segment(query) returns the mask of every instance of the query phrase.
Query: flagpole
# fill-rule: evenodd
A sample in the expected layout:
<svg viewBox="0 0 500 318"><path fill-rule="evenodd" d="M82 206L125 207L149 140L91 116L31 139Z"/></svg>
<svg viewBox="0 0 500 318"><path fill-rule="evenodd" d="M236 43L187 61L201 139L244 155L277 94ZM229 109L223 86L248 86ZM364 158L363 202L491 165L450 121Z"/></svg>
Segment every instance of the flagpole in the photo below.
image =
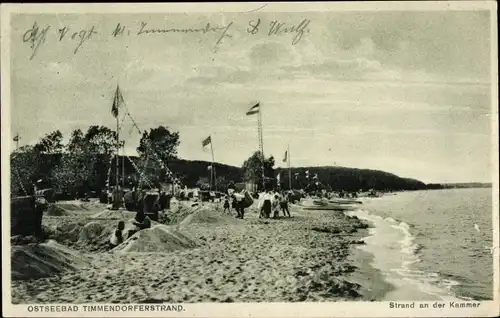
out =
<svg viewBox="0 0 500 318"><path fill-rule="evenodd" d="M19 147L19 137L20 139L18 132L15 137L16 145L16 151L18 151Z"/></svg>
<svg viewBox="0 0 500 318"><path fill-rule="evenodd" d="M289 187L290 191L292 189L291 182L291 163L290 148L288 143L288 162L289 178Z"/></svg>
<svg viewBox="0 0 500 318"><path fill-rule="evenodd" d="M121 195L119 192L119 151L120 147L119 138L119 129L120 131L119 124L119 111L121 99L121 95L119 89L119 84L117 84L113 106L116 107L115 113L114 113L116 121L116 145L115 168L115 191L113 191L113 204L112 202L113 209L119 209L121 205Z"/></svg>
<svg viewBox="0 0 500 318"><path fill-rule="evenodd" d="M209 179L210 179L209 187L209 191L211 191L212 183L212 169L210 169ZM212 168L212 166L209 167Z"/></svg>
<svg viewBox="0 0 500 318"><path fill-rule="evenodd" d="M116 166L116 171L115 175L116 187L118 187L119 183L119 161L118 157L119 151L119 121L118 117L120 116L116 116L116 125L117 129L116 140L116 145L117 149L116 156L116 162L115 160ZM119 91L119 89L118 84L117 86L117 95Z"/></svg>
<svg viewBox="0 0 500 318"><path fill-rule="evenodd" d="M215 160L214 158L213 141L211 137L210 143L212 156L211 177L212 178L213 178L214 183L214 187L215 191L217 191L216 180L216 175L214 165Z"/></svg>
<svg viewBox="0 0 500 318"><path fill-rule="evenodd" d="M126 187L125 186L125 163L124 165L125 159L124 161L125 157L125 153L124 150L125 146L125 142L124 142L122 154L122 188Z"/></svg>
<svg viewBox="0 0 500 318"><path fill-rule="evenodd" d="M263 191L265 191L265 159L263 143L262 121L262 117L261 115L262 109L261 105L263 104L259 103L258 122L259 143L259 144L262 157L262 181Z"/></svg>

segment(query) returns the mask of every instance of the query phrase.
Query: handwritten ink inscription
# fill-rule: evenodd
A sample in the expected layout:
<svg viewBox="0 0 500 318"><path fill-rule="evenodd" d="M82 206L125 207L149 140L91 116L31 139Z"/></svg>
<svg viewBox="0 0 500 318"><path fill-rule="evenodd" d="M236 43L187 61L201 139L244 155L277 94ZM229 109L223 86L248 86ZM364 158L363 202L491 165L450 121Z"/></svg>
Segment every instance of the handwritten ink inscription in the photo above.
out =
<svg viewBox="0 0 500 318"><path fill-rule="evenodd" d="M225 37L232 38L232 36L228 32L234 22L230 22L227 26L213 26L208 22L204 28L189 28L185 29L177 28L167 28L163 29L153 28L148 28L148 22L141 22L140 30L138 31L137 35L151 34L172 33L200 33L204 35L208 33L220 33L216 43L217 45L220 44Z"/></svg>
<svg viewBox="0 0 500 318"><path fill-rule="evenodd" d="M72 50L74 54L78 53L82 46L96 37L96 35L106 36L110 35L110 39L131 36L158 36L178 33L187 34L197 34L203 36L215 35L215 45L221 45L225 40L233 39L233 34L238 26L232 21L224 25L212 24L208 21L204 27L192 27L188 28L174 27L162 27L152 26L149 22L141 21L138 25L129 26L124 24L118 23L114 29L99 31L96 26L92 26L84 28L76 28L69 26L64 26L55 30L51 25L39 26L35 20L32 27L25 31L22 39L31 49L30 59L34 58L40 49L49 39L55 35L55 39L59 43L73 46ZM303 19L300 23L293 23L286 21L274 20L265 24L260 18L254 21L248 21L248 24L241 29L242 32L252 36L258 34L262 34L269 37L288 36L290 37L292 45L296 45L303 38L305 34L310 32L310 27L311 20L307 19Z"/></svg>
<svg viewBox="0 0 500 318"><path fill-rule="evenodd" d="M26 44L27 42L32 50L32 53L30 57L31 60L35 56L40 46L45 43L47 33L50 28L50 25L45 27L45 28L40 29L36 22L35 22L32 28L26 31L23 36L23 40Z"/></svg>
<svg viewBox="0 0 500 318"><path fill-rule="evenodd" d="M289 24L289 23L277 20L274 20L270 22L267 28L267 36L275 36L292 35L292 45L296 44L301 40L305 33L309 33L309 25L311 20L307 19L303 19L299 24ZM249 21L249 25L247 29L247 32L254 35L260 32L261 19L256 20L258 21Z"/></svg>
<svg viewBox="0 0 500 318"><path fill-rule="evenodd" d="M94 34L97 34L97 31L95 31L95 26L92 26L90 29L86 30L80 30L75 32L71 32L70 35L68 35L67 39L73 41L77 43L75 48L74 50L74 54L76 54L81 46L87 41L91 39ZM59 41L63 41L65 39L66 35L70 30L71 29L67 27L63 27L63 28L58 30L59 34Z"/></svg>
<svg viewBox="0 0 500 318"><path fill-rule="evenodd" d="M93 26L88 29L78 30L73 30L68 27L64 27L56 30L56 35L58 42L63 42L70 41L74 43L75 47L73 51L75 55L84 43L92 38L97 32L95 26ZM32 51L30 56L30 60L34 58L38 51L41 45L45 43L47 39L48 30L52 29L50 25L40 28L36 22L34 22L33 26L29 29L23 34L23 42L28 43Z"/></svg>

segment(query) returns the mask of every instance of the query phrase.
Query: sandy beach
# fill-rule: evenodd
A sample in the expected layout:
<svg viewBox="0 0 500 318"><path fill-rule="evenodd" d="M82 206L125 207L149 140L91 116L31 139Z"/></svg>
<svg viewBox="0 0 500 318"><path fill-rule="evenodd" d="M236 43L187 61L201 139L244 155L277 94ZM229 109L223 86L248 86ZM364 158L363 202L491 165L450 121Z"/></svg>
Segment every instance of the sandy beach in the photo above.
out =
<svg viewBox="0 0 500 318"><path fill-rule="evenodd" d="M170 221L168 225L153 223L153 228L141 231L110 252L107 243L109 234L120 220L129 220L134 213L106 211L100 204L71 204L60 204L51 213L59 216L44 216L43 224L51 240L44 244L12 245L12 303L151 303L176 302L281 302L363 300L380 300L391 288L370 265L373 256L356 248L367 234L365 222L340 212L326 211L305 211L292 205L292 218L260 219L254 208L250 206L243 220L224 214L216 203L205 203L199 207L191 207L187 202L173 207L169 215Z"/></svg>

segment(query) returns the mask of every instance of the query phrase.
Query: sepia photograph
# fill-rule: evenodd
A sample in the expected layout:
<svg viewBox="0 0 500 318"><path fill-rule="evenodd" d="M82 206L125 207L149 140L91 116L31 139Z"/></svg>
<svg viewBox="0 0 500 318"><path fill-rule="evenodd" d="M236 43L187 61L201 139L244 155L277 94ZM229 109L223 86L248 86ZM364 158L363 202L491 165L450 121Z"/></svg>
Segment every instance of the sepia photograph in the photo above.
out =
<svg viewBox="0 0 500 318"><path fill-rule="evenodd" d="M129 5L2 5L2 255L4 307L19 308L18 315L97 315L249 316L258 305L257 315L313 316L318 306L349 306L343 311L323 312L317 316L377 316L371 305L387 310L385 316L498 316L498 123L496 2L438 3L285 3ZM222 312L231 303L246 305L237 311ZM218 303L220 312L195 305Z"/></svg>

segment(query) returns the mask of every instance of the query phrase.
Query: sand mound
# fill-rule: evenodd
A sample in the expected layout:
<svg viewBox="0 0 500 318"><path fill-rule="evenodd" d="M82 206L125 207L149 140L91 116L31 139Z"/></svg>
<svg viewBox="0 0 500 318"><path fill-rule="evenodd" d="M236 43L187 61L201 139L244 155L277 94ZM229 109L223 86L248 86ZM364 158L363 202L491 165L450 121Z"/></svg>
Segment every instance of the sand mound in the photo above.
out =
<svg viewBox="0 0 500 318"><path fill-rule="evenodd" d="M80 232L78 238L78 243L83 244L91 244L95 242L99 242L106 241L111 233L113 229L98 222L90 222L85 225Z"/></svg>
<svg viewBox="0 0 500 318"><path fill-rule="evenodd" d="M84 267L90 263L84 256L73 250L63 246L50 239L48 242L40 244L34 244L19 246L13 246L11 251L12 277L13 280L22 280L46 277L64 272L70 270L75 270Z"/></svg>
<svg viewBox="0 0 500 318"><path fill-rule="evenodd" d="M76 211L87 210L87 209L84 203L84 202L79 201L75 200L73 201L69 201L59 202L55 204L60 208L65 210L66 211Z"/></svg>
<svg viewBox="0 0 500 318"><path fill-rule="evenodd" d="M65 216L70 215L65 209L60 206L56 204L49 204L47 209L45 213L45 215L50 216Z"/></svg>
<svg viewBox="0 0 500 318"><path fill-rule="evenodd" d="M238 221L232 216L223 213L215 208L215 206L203 206L198 209L186 217L185 219L180 222L180 226L187 226L190 224L201 224L205 223L230 224L238 223Z"/></svg>
<svg viewBox="0 0 500 318"><path fill-rule="evenodd" d="M105 210L92 215L91 217L97 219L129 219L135 217L136 212L132 212L123 210L109 210L107 209Z"/></svg>
<svg viewBox="0 0 500 318"><path fill-rule="evenodd" d="M177 204L168 211L166 212L163 223L170 224L178 224L188 216L193 213L199 209L199 205L193 205L192 203L188 204L186 204L183 202L179 204Z"/></svg>
<svg viewBox="0 0 500 318"><path fill-rule="evenodd" d="M193 240L179 232L168 226L159 224L151 228L142 230L136 233L114 249L115 251L126 252L169 252L177 250L182 250L196 247L197 245Z"/></svg>
<svg viewBox="0 0 500 318"><path fill-rule="evenodd" d="M14 235L16 236L11 236L11 245L25 245L38 243L42 242L40 240L44 238L38 238L34 236L28 236L18 235Z"/></svg>
<svg viewBox="0 0 500 318"><path fill-rule="evenodd" d="M42 227L45 239L51 239L56 241L67 246L72 244L78 240L79 232L82 226L77 223L67 222L62 222L57 224L43 225Z"/></svg>

